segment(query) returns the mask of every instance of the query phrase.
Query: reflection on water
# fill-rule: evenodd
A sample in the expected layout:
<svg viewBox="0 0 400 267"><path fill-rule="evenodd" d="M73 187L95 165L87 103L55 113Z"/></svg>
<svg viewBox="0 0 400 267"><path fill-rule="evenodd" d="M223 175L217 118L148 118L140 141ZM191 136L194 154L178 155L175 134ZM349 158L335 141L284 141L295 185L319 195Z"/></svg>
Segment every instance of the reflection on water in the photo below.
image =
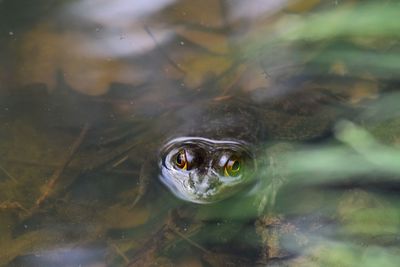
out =
<svg viewBox="0 0 400 267"><path fill-rule="evenodd" d="M77 25L78 29L81 25L96 25L95 34L92 29L88 30L79 30L83 35L84 43L79 43L78 48L81 56L101 58L106 58L131 57L137 54L144 54L154 49L156 44L146 31L144 26L149 18L167 6L173 3L172 0L150 1L152 2L138 1L135 2L123 0L121 1L113 1L112 3L95 1L80 1L73 4L67 10L65 16L67 27L71 20L77 20L79 24ZM173 33L170 29L155 29L153 34L157 36L158 43L162 44L170 38ZM125 75L130 76L127 72Z"/></svg>
<svg viewBox="0 0 400 267"><path fill-rule="evenodd" d="M99 262L99 258L101 258L104 253L104 249L95 248L95 249L80 248L76 249L65 249L57 249L46 251L42 251L38 252L33 255L30 255L19 258L14 264L16 266L40 266L44 267L51 266L84 266L97 267L106 266L103 262Z"/></svg>
<svg viewBox="0 0 400 267"><path fill-rule="evenodd" d="M399 119L398 102L399 44L398 3L394 1L320 1L310 0L288 1L126 1L67 0L58 2L2 0L0 7L0 266L273 266L397 266L399 251ZM164 144L181 139L195 141L180 147L169 156L170 178L194 194L220 187L219 181L231 182L238 177L246 182L247 172L255 182L218 196L219 202L210 204L189 203L175 197L159 180ZM216 144L241 144L243 151L254 156L255 164L246 165L240 153L226 146L213 149L195 140L212 140Z"/></svg>
<svg viewBox="0 0 400 267"><path fill-rule="evenodd" d="M170 0L161 0L149 2L134 2L123 0L113 1L113 3L109 3L108 1L96 1L88 0L86 1L78 1L74 3L69 7L67 13L71 12L72 16L76 16L88 21L110 27L126 26L134 24L141 20L146 18L158 12L175 1Z"/></svg>

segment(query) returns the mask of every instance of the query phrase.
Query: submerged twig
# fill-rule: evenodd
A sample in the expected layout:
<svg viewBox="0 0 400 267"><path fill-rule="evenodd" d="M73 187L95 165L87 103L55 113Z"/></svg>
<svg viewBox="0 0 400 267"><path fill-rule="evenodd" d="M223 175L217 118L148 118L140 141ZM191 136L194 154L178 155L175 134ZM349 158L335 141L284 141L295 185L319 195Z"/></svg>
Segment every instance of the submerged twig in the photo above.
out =
<svg viewBox="0 0 400 267"><path fill-rule="evenodd" d="M125 264L127 264L131 261L129 259L125 254L115 243L109 242L110 245L119 256L124 260Z"/></svg>
<svg viewBox="0 0 400 267"><path fill-rule="evenodd" d="M50 194L52 190L59 180L63 171L70 162L72 159L72 157L75 153L81 144L88 131L89 127L89 123L85 123L79 135L72 145L70 149L69 148L69 152L60 166L55 171L46 185L46 189L42 194L36 201L36 207L39 207L47 198Z"/></svg>
<svg viewBox="0 0 400 267"><path fill-rule="evenodd" d="M13 181L13 182L18 183L18 180L12 175L3 167L0 165L0 170L5 174L6 174L7 177Z"/></svg>
<svg viewBox="0 0 400 267"><path fill-rule="evenodd" d="M147 162L143 162L139 174L139 181L138 192L136 197L133 202L131 206L131 208L135 207L138 202L140 201L147 191L148 186L150 178L148 172L151 168Z"/></svg>
<svg viewBox="0 0 400 267"><path fill-rule="evenodd" d="M59 164L54 163L42 162L31 160L24 160L26 159L21 160L12 158L11 158L6 159L3 160L3 161L11 163L9 164L27 165L45 167L50 168L55 167L59 167ZM137 175L139 171L135 170L124 170L116 169L114 168L120 166L118 165L116 166L112 166L112 168L110 169L104 169L103 172L109 174L132 175ZM64 171L68 170L69 171L77 171L75 172L82 171L80 167L75 165L69 164L64 170Z"/></svg>
<svg viewBox="0 0 400 267"><path fill-rule="evenodd" d="M207 254L211 254L211 252L206 249L186 236L177 230L173 228L170 229L177 235L183 239L191 245L197 248L203 252Z"/></svg>
<svg viewBox="0 0 400 267"><path fill-rule="evenodd" d="M157 48L162 55L173 67L179 71L184 74L186 74L186 71L182 69L179 65L170 58L167 53L163 50L155 37L147 26L144 26L144 29L148 34L154 42Z"/></svg>
<svg viewBox="0 0 400 267"><path fill-rule="evenodd" d="M127 155L126 155L120 159L112 165L112 169L113 168L117 167L123 163L128 160L129 156Z"/></svg>
<svg viewBox="0 0 400 267"><path fill-rule="evenodd" d="M14 201L14 202L9 201L5 201L5 202L0 203L0 211L3 210L15 209L19 209L27 213L30 212L27 209L18 202Z"/></svg>
<svg viewBox="0 0 400 267"><path fill-rule="evenodd" d="M174 216L180 216L175 214L178 210L174 210L169 212L169 214L165 222L155 233L151 235L149 239L143 243L143 244L135 253L126 267L148 266L149 262L153 262L159 252L178 237L182 238L205 253L209 253L206 249L197 244L179 231L179 229L176 225L176 220L180 220L182 218L174 218ZM190 230L189 233L193 233Z"/></svg>
<svg viewBox="0 0 400 267"><path fill-rule="evenodd" d="M165 242L166 238L166 234L169 230L169 226L168 225L164 225L145 242L143 244L135 253L128 263L127 262L126 267L128 267L143 266L145 262L146 264L150 259L154 259L157 252L162 246Z"/></svg>

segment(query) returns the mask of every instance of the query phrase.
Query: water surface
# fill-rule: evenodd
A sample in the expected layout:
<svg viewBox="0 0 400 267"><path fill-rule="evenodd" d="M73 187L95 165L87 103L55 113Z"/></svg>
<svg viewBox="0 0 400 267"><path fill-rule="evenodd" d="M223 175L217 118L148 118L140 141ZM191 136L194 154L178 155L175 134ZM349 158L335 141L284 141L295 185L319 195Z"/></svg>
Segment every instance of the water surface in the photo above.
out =
<svg viewBox="0 0 400 267"><path fill-rule="evenodd" d="M400 8L396 1L237 1L127 1L68 0L59 2L2 0L0 8L0 266L245 266L283 264L294 266L395 266L399 259L399 139L399 41L400 25L397 18ZM178 134L176 130L183 124L189 122L196 126L207 104L220 105L237 98L247 108L259 108L257 123L242 125L255 132L256 125L264 125L265 134L256 140L259 186L220 202L208 205L194 204L177 198L158 180L160 148ZM278 105L267 113L264 108L289 96L288 106Z"/></svg>

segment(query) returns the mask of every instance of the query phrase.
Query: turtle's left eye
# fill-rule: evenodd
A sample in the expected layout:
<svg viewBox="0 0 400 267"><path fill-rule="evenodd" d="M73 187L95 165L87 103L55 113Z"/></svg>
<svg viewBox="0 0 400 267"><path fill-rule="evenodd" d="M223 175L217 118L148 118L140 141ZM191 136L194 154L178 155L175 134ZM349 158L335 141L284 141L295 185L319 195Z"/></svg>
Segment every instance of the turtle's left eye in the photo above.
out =
<svg viewBox="0 0 400 267"><path fill-rule="evenodd" d="M175 158L175 164L179 169L186 170L188 169L188 163L186 153L186 151L182 149L177 154Z"/></svg>
<svg viewBox="0 0 400 267"><path fill-rule="evenodd" d="M241 164L240 159L239 159L235 157L231 157L226 163L224 167L224 175L228 177L232 176L233 177L239 176L241 168Z"/></svg>

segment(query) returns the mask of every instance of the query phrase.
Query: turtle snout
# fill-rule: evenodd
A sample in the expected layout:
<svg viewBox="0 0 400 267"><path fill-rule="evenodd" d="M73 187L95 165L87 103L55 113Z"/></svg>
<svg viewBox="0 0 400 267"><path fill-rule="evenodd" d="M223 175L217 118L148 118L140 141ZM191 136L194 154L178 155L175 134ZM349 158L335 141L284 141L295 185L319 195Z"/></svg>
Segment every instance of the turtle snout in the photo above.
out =
<svg viewBox="0 0 400 267"><path fill-rule="evenodd" d="M200 197L205 197L211 195L216 192L216 190L221 183L218 176L217 175L208 173L204 174L197 173L195 174L191 174L189 178L189 184L195 194Z"/></svg>

